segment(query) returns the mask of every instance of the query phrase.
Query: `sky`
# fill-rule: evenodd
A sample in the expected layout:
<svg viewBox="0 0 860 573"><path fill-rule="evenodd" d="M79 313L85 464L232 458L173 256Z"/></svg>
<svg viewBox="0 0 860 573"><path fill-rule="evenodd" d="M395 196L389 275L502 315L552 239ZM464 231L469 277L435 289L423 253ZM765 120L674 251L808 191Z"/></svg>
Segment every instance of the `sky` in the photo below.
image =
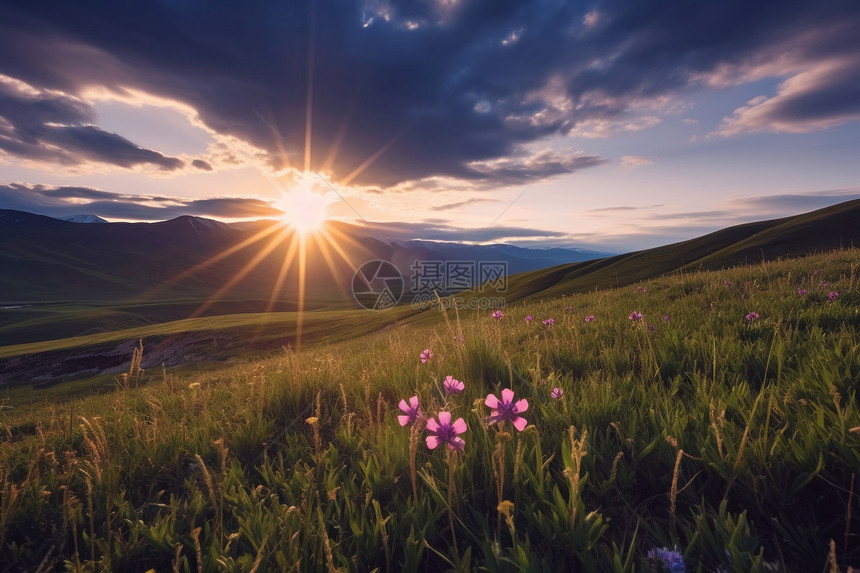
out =
<svg viewBox="0 0 860 573"><path fill-rule="evenodd" d="M0 0L0 207L56 216L94 214L111 221L156 221L189 214L227 221L275 217L305 208L308 197L320 197L328 216L366 226L384 238L563 246L622 252L683 240L738 223L791 215L860 197L860 1L782 1L600 0L593 2L479 0L105 1Z"/></svg>

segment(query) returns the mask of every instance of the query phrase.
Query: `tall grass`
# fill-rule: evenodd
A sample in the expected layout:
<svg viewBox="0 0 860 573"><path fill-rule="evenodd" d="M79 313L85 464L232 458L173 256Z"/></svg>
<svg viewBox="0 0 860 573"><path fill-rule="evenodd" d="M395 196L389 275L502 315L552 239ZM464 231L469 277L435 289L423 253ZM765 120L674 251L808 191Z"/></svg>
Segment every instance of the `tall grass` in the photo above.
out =
<svg viewBox="0 0 860 573"><path fill-rule="evenodd" d="M724 271L657 278L635 286L507 307L500 321L486 314L450 315L436 326L412 326L203 373L145 372L113 393L27 411L4 410L0 419L0 569L15 571L319 571L516 570L659 571L662 565L646 556L654 548L678 549L689 571L836 571L860 564L856 474L860 471L860 413L856 397L860 380L860 300L855 277L859 254L851 250ZM398 402L415 394L426 418L446 409L467 422L464 452L452 457L424 446L423 435L397 424ZM507 387L529 401L528 426L520 433L507 422L489 425L484 398ZM466 382L464 393L450 397L441 388L446 374ZM425 365L418 358L425 347L435 354ZM549 397L554 386L565 391L560 400ZM645 315L638 323L627 319L633 310Z"/></svg>

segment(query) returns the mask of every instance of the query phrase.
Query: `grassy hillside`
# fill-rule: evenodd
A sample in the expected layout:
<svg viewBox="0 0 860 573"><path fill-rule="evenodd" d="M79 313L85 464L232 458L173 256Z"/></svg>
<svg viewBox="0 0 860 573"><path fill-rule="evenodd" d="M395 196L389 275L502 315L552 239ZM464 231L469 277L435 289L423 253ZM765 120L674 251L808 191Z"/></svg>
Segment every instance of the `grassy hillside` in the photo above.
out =
<svg viewBox="0 0 860 573"><path fill-rule="evenodd" d="M689 571L833 571L860 565L857 474L860 470L860 351L860 300L857 251L851 250L714 272L693 272L649 280L632 286L510 305L497 320L485 312L450 314L438 324L400 326L344 342L320 345L207 373L133 372L121 389L110 394L22 409L10 400L0 419L0 567L11 570L224 571L444 570L535 571L677 571L679 559ZM492 424L486 396L509 388L528 403L522 432L509 421ZM427 437L444 411L464 420L464 450L428 449ZM421 418L402 428L398 402L417 395ZM464 392L453 396L442 388L447 375L464 382ZM433 354L425 364L418 356L427 348Z"/></svg>
<svg viewBox="0 0 860 573"><path fill-rule="evenodd" d="M700 270L711 270L787 257L793 257L840 248L860 245L860 200L854 200L792 217L733 226L701 237L673 244L597 260L560 266L522 274L512 278L508 299L513 300L559 296L567 292L585 292L596 288L605 289L627 285L671 272L686 272Z"/></svg>

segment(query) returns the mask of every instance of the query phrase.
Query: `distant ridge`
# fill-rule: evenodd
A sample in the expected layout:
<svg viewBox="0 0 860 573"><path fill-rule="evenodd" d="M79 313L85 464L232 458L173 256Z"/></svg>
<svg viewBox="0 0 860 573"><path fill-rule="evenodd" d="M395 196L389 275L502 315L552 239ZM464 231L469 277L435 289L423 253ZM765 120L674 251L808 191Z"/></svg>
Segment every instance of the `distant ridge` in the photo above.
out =
<svg viewBox="0 0 860 573"><path fill-rule="evenodd" d="M61 218L61 220L74 223L91 224L106 224L109 222L95 215L89 214L79 214L69 217L65 217Z"/></svg>
<svg viewBox="0 0 860 573"><path fill-rule="evenodd" d="M507 302L540 297L545 298L576 292L624 286L676 271L715 270L728 267L851 247L860 246L860 198L802 214L788 217L733 226L694 239L636 252L579 263L574 263L521 274L511 278Z"/></svg>

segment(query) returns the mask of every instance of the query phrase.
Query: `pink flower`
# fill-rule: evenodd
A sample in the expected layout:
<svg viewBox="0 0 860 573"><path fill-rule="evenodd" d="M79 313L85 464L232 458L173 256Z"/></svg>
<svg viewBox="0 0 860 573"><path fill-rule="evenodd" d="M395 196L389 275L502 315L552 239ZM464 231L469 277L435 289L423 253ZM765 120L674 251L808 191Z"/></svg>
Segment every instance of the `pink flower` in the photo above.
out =
<svg viewBox="0 0 860 573"><path fill-rule="evenodd" d="M821 270L822 269L816 269L812 274L813 277L817 277L820 274Z"/></svg>
<svg viewBox="0 0 860 573"><path fill-rule="evenodd" d="M543 321L542 320L542 324L547 327L551 326L555 324L555 322L553 318L549 318Z"/></svg>
<svg viewBox="0 0 860 573"><path fill-rule="evenodd" d="M647 288L645 287L638 287L638 291L641 293L647 293Z"/></svg>
<svg viewBox="0 0 860 573"><path fill-rule="evenodd" d="M821 281L819 284L819 287L822 288L826 288L828 285L829 284L825 281Z"/></svg>
<svg viewBox="0 0 860 573"><path fill-rule="evenodd" d="M724 286L726 286L727 287L732 285L732 282L729 280L724 280Z"/></svg>
<svg viewBox="0 0 860 573"><path fill-rule="evenodd" d="M668 322L670 320L670 316L668 315L664 315L663 318L663 322Z"/></svg>
<svg viewBox="0 0 860 573"><path fill-rule="evenodd" d="M564 393L563 389L559 387L554 387L551 392L550 394L551 398L556 399L556 400L561 399Z"/></svg>
<svg viewBox="0 0 860 573"><path fill-rule="evenodd" d="M447 376L443 383L443 387L446 392L452 394L458 394L464 390L464 383L455 379L451 376Z"/></svg>
<svg viewBox="0 0 860 573"><path fill-rule="evenodd" d="M413 422L421 416L418 397L417 395L410 398L408 403L402 399L399 404L399 409L405 413L402 415L398 415L398 419L401 426L404 426Z"/></svg>
<svg viewBox="0 0 860 573"><path fill-rule="evenodd" d="M420 355L421 362L423 363L427 363L433 356L429 348L426 348Z"/></svg>
<svg viewBox="0 0 860 573"><path fill-rule="evenodd" d="M807 294L809 290L800 288L797 290L797 294L801 296L803 296Z"/></svg>
<svg viewBox="0 0 860 573"><path fill-rule="evenodd" d="M593 315L587 315L585 318L585 322L588 323L589 323L595 320L595 316Z"/></svg>
<svg viewBox="0 0 860 573"><path fill-rule="evenodd" d="M637 311L633 311L629 316L628 319L634 322L640 321L643 317L642 313L641 313Z"/></svg>
<svg viewBox="0 0 860 573"><path fill-rule="evenodd" d="M465 441L457 435L467 432L467 426L463 419L459 417L452 425L451 420L451 412L443 411L438 413L438 421L432 417L428 420L426 428L429 435L426 438L427 448L434 449L442 443L447 443L448 450L464 450Z"/></svg>
<svg viewBox="0 0 860 573"><path fill-rule="evenodd" d="M746 315L746 320L750 322L754 321L760 318L760 316L757 312L753 311Z"/></svg>
<svg viewBox="0 0 860 573"><path fill-rule="evenodd" d="M488 394L485 400L485 405L493 409L488 421L489 424L506 421L510 421L517 430L521 431L526 427L527 423L526 419L518 415L528 409L528 403L526 399L522 399L516 402L513 401L514 393L511 389L503 389L501 393L503 398L500 400L493 394Z"/></svg>
<svg viewBox="0 0 860 573"><path fill-rule="evenodd" d="M501 310L495 310L492 314L491 316L497 320L501 320L504 316Z"/></svg>
<svg viewBox="0 0 860 573"><path fill-rule="evenodd" d="M533 323L534 319L532 315L528 315L525 320L526 322L530 324Z"/></svg>
<svg viewBox="0 0 860 573"><path fill-rule="evenodd" d="M830 301L834 301L839 298L839 293L836 291L832 291L828 293L828 298Z"/></svg>
<svg viewBox="0 0 860 573"><path fill-rule="evenodd" d="M566 308L567 311L569 312L573 310L573 307L570 305L569 304Z"/></svg>

